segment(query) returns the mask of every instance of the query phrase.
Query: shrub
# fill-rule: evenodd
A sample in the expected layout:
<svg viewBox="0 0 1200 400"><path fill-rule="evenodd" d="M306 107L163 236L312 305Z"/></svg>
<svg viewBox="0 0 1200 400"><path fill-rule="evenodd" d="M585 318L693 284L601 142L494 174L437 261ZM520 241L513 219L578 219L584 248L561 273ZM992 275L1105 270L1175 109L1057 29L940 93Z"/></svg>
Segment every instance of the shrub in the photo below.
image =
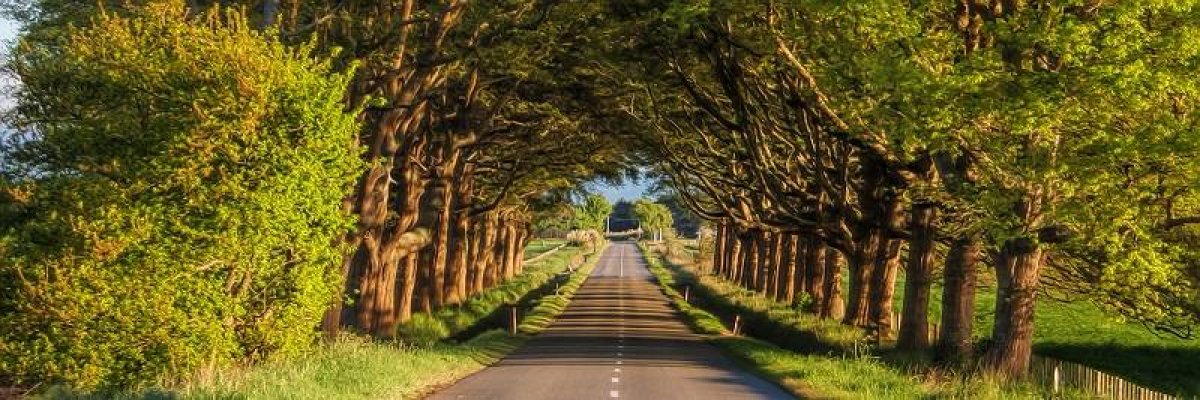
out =
<svg viewBox="0 0 1200 400"><path fill-rule="evenodd" d="M105 15L53 42L25 43L15 51L10 67L22 78L14 124L24 133L3 157L0 240L0 384L64 383L79 388L126 388L186 377L200 369L298 351L312 344L317 323L340 283L340 249L333 245L353 222L339 207L359 168L353 138L358 126L341 101L350 77L333 73L330 64L314 59L310 48L292 49L253 29L241 15L212 13L189 17L180 5L154 5L125 17Z"/></svg>

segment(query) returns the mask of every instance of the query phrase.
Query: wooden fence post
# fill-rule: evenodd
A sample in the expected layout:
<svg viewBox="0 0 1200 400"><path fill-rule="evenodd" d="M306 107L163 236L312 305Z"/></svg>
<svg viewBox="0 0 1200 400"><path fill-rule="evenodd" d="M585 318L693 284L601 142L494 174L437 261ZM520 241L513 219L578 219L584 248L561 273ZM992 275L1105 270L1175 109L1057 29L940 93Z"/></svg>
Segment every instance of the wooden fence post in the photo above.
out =
<svg viewBox="0 0 1200 400"><path fill-rule="evenodd" d="M518 334L518 311L516 305L510 305L510 334L514 336Z"/></svg>
<svg viewBox="0 0 1200 400"><path fill-rule="evenodd" d="M1053 371L1053 393L1058 394L1060 391L1061 380L1060 367L1057 365L1055 365Z"/></svg>

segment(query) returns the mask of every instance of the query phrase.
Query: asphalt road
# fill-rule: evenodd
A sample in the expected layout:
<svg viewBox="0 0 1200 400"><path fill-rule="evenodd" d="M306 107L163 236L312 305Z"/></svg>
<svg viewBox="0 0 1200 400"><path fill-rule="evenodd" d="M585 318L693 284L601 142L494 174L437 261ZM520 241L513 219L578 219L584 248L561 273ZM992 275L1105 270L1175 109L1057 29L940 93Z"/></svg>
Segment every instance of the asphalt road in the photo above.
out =
<svg viewBox="0 0 1200 400"><path fill-rule="evenodd" d="M689 329L654 282L636 245L618 241L607 248L586 282L577 292L566 310L547 330L498 363L432 395L429 399L652 399L789 399L794 398L774 385L740 369Z"/></svg>

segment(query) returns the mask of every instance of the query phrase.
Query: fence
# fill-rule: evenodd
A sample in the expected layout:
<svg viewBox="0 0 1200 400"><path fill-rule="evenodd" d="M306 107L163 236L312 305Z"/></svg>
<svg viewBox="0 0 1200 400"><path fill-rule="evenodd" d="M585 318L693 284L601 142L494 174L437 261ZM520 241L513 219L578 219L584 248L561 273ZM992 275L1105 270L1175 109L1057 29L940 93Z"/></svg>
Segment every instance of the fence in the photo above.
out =
<svg viewBox="0 0 1200 400"><path fill-rule="evenodd" d="M569 244L567 243L563 243L554 248L534 256L528 259L523 260L523 263L527 264L535 262L551 255Z"/></svg>
<svg viewBox="0 0 1200 400"><path fill-rule="evenodd" d="M1037 355L1033 355L1030 364L1030 378L1039 384L1051 389L1057 394L1067 387L1106 398L1121 400L1175 400L1177 397L1148 389L1118 377L1080 364ZM938 325L930 323L929 326L930 342L937 342L939 333ZM899 327L901 320L899 313L893 315L894 327Z"/></svg>
<svg viewBox="0 0 1200 400"><path fill-rule="evenodd" d="M1075 363L1034 355L1030 363L1031 379L1059 393L1065 388L1072 388L1111 399L1124 400L1128 399L1149 400L1173 400L1177 397L1142 387L1118 377Z"/></svg>

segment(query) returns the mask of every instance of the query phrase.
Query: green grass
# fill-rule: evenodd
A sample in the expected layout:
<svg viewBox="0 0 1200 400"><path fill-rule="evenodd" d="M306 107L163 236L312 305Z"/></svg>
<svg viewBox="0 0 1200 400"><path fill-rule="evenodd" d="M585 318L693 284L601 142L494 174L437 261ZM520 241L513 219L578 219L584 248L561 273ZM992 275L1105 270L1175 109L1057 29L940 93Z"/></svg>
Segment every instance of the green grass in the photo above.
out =
<svg viewBox="0 0 1200 400"><path fill-rule="evenodd" d="M215 385L181 392L181 398L318 399L371 399L390 398L397 399L416 398L437 387L451 383L491 364L523 343L524 338L511 336L496 329L459 345L440 343L429 347L409 346L360 340L343 341L321 349L310 356L257 366L242 375L226 379L219 379Z"/></svg>
<svg viewBox="0 0 1200 400"><path fill-rule="evenodd" d="M1156 334L1142 325L1125 321L1106 313L1093 304L1081 299L1060 299L1040 294L1035 312L1034 346L1035 353L1086 365L1109 372L1146 387L1168 393L1177 393L1189 397L1200 397L1200 340L1190 340ZM978 287L974 326L976 340L983 340L989 337L993 326L996 293L994 283ZM930 322L938 323L941 313L941 287L935 285L931 292L931 309ZM894 307L897 313L901 312L904 293L904 275L901 271L897 281ZM995 282L987 271L981 270L981 281Z"/></svg>
<svg viewBox="0 0 1200 400"><path fill-rule="evenodd" d="M53 388L35 397L42 399L344 399L403 399L418 398L435 388L449 384L487 366L521 345L526 339L521 336L511 336L500 330L492 330L462 344L437 343L430 346L414 346L393 342L381 342L347 335L335 343L317 348L307 355L267 362L246 368L225 370L196 381L187 386L171 390L155 389L137 393L109 394L77 393L64 388Z"/></svg>
<svg viewBox="0 0 1200 400"><path fill-rule="evenodd" d="M551 324L568 306L574 293L581 287L588 277L608 245L606 242L597 251L586 258L584 264L565 282L558 286L553 294L549 294L540 298L537 305L524 315L518 328L521 333L528 334L535 334L539 333Z"/></svg>
<svg viewBox="0 0 1200 400"><path fill-rule="evenodd" d="M657 256L648 256L648 263L652 271L679 308L698 332L712 335L710 341L761 374L788 388L801 397L832 398L961 398L1030 399L1043 398L1046 394L1031 385L998 384L985 377L960 375L929 369L919 373L899 368L874 356L857 330L813 317L711 277L699 277L677 265L666 263ZM742 315L747 324L747 335L768 337L770 341L738 336L728 336L729 315ZM694 304L684 303L677 288L688 287ZM1068 393L1059 397L1083 397L1076 393Z"/></svg>
<svg viewBox="0 0 1200 400"><path fill-rule="evenodd" d="M447 307L430 314L415 314L413 319L397 327L397 337L409 343L424 345L449 338L469 338L486 330L505 327L509 318L508 306L515 305L524 311L534 307L539 299L554 292L555 288L567 277L563 274L576 257L589 251L578 247L568 247L535 262L526 265L522 274L482 293L471 297L465 303Z"/></svg>
<svg viewBox="0 0 1200 400"><path fill-rule="evenodd" d="M567 242L563 239L555 239L551 238L549 239L532 239L524 250L524 258L528 259L553 249Z"/></svg>

